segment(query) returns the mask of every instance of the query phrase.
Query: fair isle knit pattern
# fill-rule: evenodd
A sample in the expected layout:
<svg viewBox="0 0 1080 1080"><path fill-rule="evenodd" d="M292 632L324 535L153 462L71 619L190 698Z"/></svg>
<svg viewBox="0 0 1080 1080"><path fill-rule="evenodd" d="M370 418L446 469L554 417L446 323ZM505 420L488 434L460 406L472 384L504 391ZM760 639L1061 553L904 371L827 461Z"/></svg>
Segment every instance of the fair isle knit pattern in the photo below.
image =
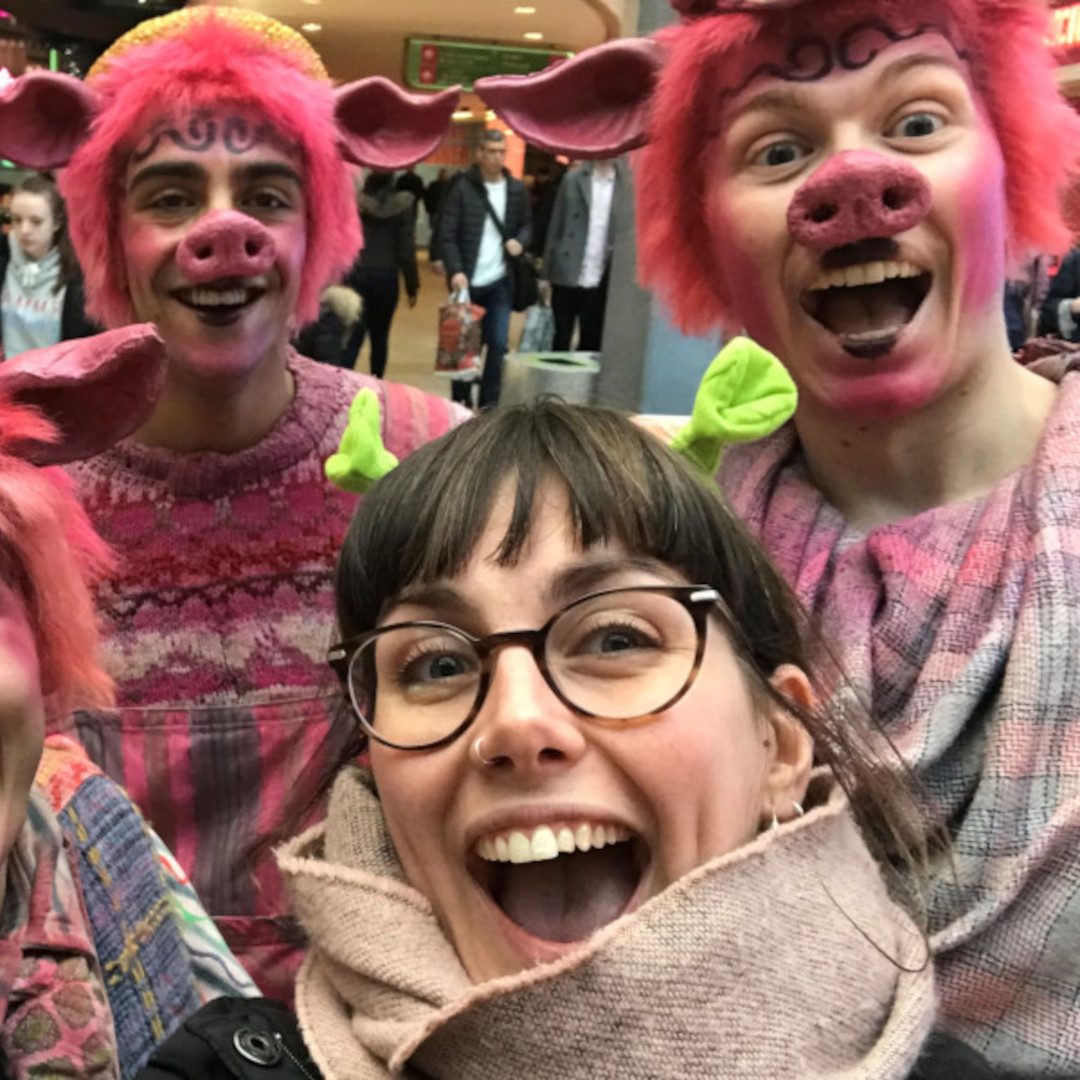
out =
<svg viewBox="0 0 1080 1080"><path fill-rule="evenodd" d="M929 895L944 1026L1018 1078L1080 1076L1080 530L1080 374L1066 374L1070 362L1059 356L1035 369L1062 384L1034 462L1006 478L982 499L944 506L861 535L852 529L811 483L790 425L759 445L729 450L719 477L736 510L760 538L834 648L849 678L921 779L928 813L953 836L952 863L942 857Z"/></svg>
<svg viewBox="0 0 1080 1080"><path fill-rule="evenodd" d="M317 759L329 722L340 711L340 696L324 656L334 636L332 581L336 559L357 498L331 487L322 475L325 459L336 449L352 399L364 386L374 389L381 403L384 443L400 459L468 415L443 399L294 356L289 359L297 390L291 407L263 441L237 454L178 454L128 441L70 469L93 525L121 557L121 569L98 591L105 632L105 667L117 682L118 709L77 715L77 733L93 759L126 789L181 864L233 950L268 995L288 998L302 940L285 917L279 879L269 858L253 876L244 872L245 855L253 840L280 826L287 796Z"/></svg>

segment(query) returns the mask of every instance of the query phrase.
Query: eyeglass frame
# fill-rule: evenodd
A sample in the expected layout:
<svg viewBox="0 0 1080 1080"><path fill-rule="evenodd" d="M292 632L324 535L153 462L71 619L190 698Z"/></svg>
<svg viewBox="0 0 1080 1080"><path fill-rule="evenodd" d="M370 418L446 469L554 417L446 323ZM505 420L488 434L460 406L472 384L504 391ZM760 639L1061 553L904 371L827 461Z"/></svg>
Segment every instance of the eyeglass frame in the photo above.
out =
<svg viewBox="0 0 1080 1080"><path fill-rule="evenodd" d="M586 594L564 605L539 628L505 631L478 637L454 625L436 620L413 620L386 625L349 638L330 647L326 660L341 682L356 718L368 736L385 746L404 751L423 751L437 749L454 741L471 726L485 702L490 685L493 662L490 657L497 649L513 645L527 647L545 683L561 703L577 715L590 719L629 725L671 708L689 691L701 669L706 643L708 614L719 609L726 624L732 626L730 613L718 590L708 585L643 585L611 587ZM665 703L635 717L611 718L582 708L569 700L556 683L548 667L545 653L548 634L556 622L577 606L604 596L623 592L649 592L668 596L680 603L692 618L697 638L694 660L682 687ZM449 631L469 642L477 655L480 665L476 697L465 718L453 731L434 741L416 745L406 745L394 742L378 734L359 707L349 673L355 656L368 642L388 632L408 628L427 628Z"/></svg>

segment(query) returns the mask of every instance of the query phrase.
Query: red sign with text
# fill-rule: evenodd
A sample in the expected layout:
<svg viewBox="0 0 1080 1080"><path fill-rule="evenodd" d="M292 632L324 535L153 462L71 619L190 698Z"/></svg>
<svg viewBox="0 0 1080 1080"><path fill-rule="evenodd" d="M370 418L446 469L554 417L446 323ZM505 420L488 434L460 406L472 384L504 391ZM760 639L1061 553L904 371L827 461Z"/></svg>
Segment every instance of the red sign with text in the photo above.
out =
<svg viewBox="0 0 1080 1080"><path fill-rule="evenodd" d="M1080 49L1080 3L1071 3L1055 8L1051 13L1052 24L1051 37L1051 45L1057 51L1063 54L1071 54Z"/></svg>

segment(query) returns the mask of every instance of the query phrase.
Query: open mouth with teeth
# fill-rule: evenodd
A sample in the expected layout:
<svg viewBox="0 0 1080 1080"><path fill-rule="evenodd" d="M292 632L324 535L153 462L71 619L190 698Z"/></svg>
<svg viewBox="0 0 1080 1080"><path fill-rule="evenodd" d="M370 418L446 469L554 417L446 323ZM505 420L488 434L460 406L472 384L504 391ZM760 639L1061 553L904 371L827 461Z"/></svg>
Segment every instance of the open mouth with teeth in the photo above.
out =
<svg viewBox="0 0 1080 1080"><path fill-rule="evenodd" d="M823 271L801 297L803 309L821 325L839 338L842 346L850 355L861 358L876 358L891 351L904 328L913 320L931 288L933 275L912 263L895 259L879 259L871 261L860 261Z"/></svg>
<svg viewBox="0 0 1080 1080"><path fill-rule="evenodd" d="M637 893L649 857L644 842L620 825L568 822L525 830L514 830L482 837L474 846L470 869L475 880L510 921L532 936L546 942L566 944L581 941L626 912Z"/></svg>
<svg viewBox="0 0 1080 1080"><path fill-rule="evenodd" d="M240 282L226 283L186 287L178 290L173 295L180 302L197 313L204 321L217 325L228 324L238 317L240 313L264 295L266 288Z"/></svg>

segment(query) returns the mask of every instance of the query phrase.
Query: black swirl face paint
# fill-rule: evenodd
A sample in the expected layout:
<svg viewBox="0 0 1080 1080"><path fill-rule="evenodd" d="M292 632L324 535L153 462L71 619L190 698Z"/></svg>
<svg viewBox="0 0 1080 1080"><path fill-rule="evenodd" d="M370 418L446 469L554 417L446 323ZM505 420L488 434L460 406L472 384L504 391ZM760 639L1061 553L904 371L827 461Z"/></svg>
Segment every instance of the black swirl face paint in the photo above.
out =
<svg viewBox="0 0 1080 1080"><path fill-rule="evenodd" d="M767 62L759 65L737 86L725 91L724 97L736 96L758 78L769 77L791 82L813 82L824 78L836 71L857 71L869 65L887 48L933 33L948 41L962 60L967 60L967 53L952 42L947 26L931 23L921 23L909 30L899 30L879 19L869 18L849 27L832 40L822 37L808 36L792 40L782 63Z"/></svg>
<svg viewBox="0 0 1080 1080"><path fill-rule="evenodd" d="M870 65L887 49L931 34L948 43L960 60L967 62L970 53L957 44L949 27L943 23L926 21L904 28L897 28L878 18L870 17L854 23L832 36L820 35L779 36L759 39L758 47L750 46L745 66L739 65L747 74L734 84L728 82L732 73L731 66L719 65L716 74L718 81L726 84L717 89L711 103L710 137L721 135L725 123L724 110L731 100L736 98L757 80L771 78L790 83L807 84L822 80L838 72L856 72ZM755 63L753 58L763 56L773 56Z"/></svg>
<svg viewBox="0 0 1080 1080"><path fill-rule="evenodd" d="M140 164L154 154L164 140L168 140L181 150L189 152L206 152L219 143L231 155L241 155L262 144L269 144L280 148L283 142L271 124L255 122L249 117L241 114L225 115L214 113L209 110L197 110L181 122L174 118L160 119L154 123L132 153L132 163Z"/></svg>

